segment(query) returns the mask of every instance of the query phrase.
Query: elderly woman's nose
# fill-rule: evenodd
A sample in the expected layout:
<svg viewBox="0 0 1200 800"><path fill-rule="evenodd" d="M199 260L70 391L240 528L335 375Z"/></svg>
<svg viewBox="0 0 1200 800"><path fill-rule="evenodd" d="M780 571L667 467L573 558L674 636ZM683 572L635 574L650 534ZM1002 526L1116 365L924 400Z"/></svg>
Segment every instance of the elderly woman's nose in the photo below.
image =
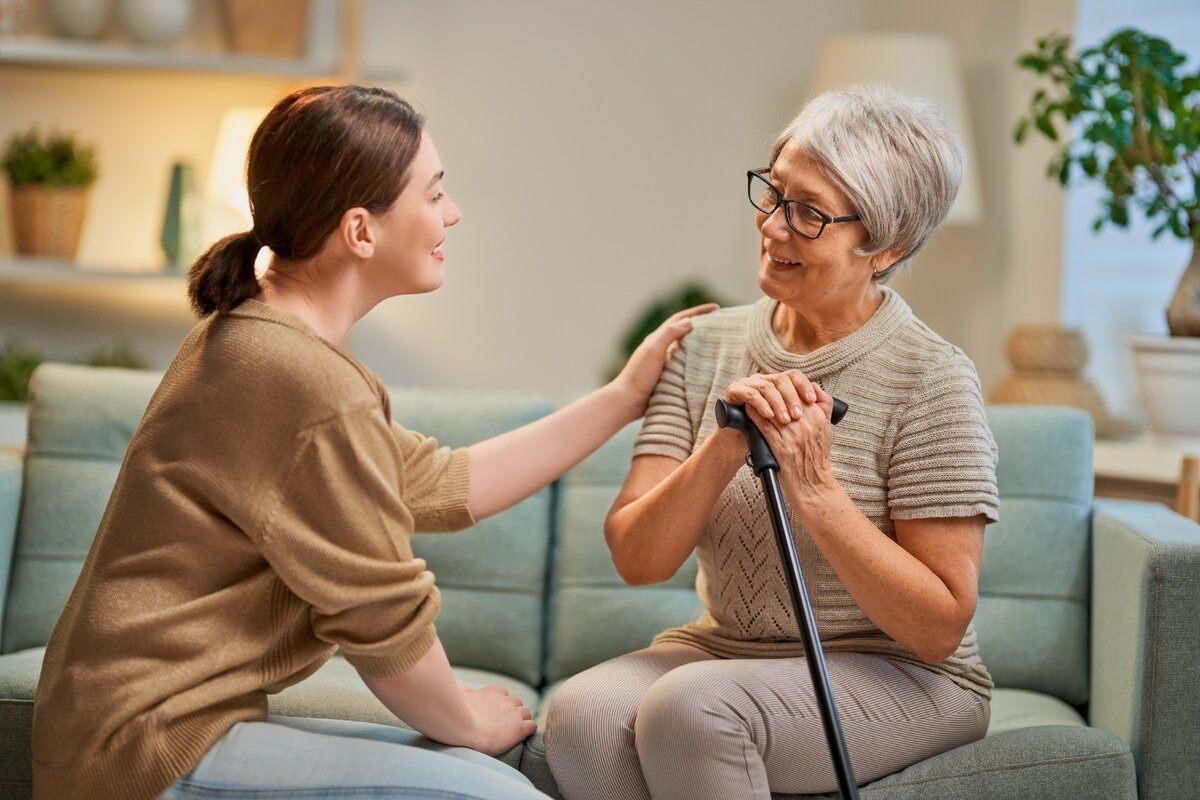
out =
<svg viewBox="0 0 1200 800"><path fill-rule="evenodd" d="M780 241L784 240L789 237L789 232L785 217L785 213L784 209L781 205L768 215L759 214L758 216L761 221L759 227L763 235L775 240Z"/></svg>

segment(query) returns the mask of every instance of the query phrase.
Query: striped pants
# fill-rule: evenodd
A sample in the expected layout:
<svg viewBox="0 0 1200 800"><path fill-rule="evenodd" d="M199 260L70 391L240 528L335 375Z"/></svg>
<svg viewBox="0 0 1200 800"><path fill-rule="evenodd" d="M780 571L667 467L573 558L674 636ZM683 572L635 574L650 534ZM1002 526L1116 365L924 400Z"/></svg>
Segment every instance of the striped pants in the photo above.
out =
<svg viewBox="0 0 1200 800"><path fill-rule="evenodd" d="M837 791L836 781L808 668L803 658L765 659L722 659L685 644L663 643L602 663L569 679L553 694L543 735L550 768L565 799L643 800L755 798L769 800L770 792L805 794ZM944 676L919 666L861 653L828 653L826 657L841 726L856 780L862 785L927 758L984 737L991 713L988 701Z"/></svg>

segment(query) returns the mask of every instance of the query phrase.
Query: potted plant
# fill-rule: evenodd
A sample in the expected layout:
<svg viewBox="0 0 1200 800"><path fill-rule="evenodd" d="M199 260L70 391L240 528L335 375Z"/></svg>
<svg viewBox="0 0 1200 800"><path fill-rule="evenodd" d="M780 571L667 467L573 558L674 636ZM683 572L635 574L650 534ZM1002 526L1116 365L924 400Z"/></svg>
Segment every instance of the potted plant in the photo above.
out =
<svg viewBox="0 0 1200 800"><path fill-rule="evenodd" d="M73 259L77 250L86 211L88 192L98 173L93 148L77 144L72 136L56 133L43 137L35 129L13 135L8 142L3 159L3 167L9 181L16 250L20 254L50 256Z"/></svg>
<svg viewBox="0 0 1200 800"><path fill-rule="evenodd" d="M1163 39L1132 28L1120 30L1098 45L1070 54L1071 37L1057 34L1038 40L1035 51L1021 55L1017 65L1042 77L1047 84L1033 92L1027 115L1018 120L1013 135L1018 144L1033 130L1062 145L1048 165L1048 174L1065 186L1078 173L1102 186L1101 210L1093 224L1094 231L1109 225L1127 228L1134 209L1155 224L1152 239L1168 234L1192 243L1192 256L1179 281L1165 314L1170 337L1136 336L1133 341L1135 360L1151 428L1157 433L1200 436L1200 306L1200 71L1185 71L1186 57Z"/></svg>
<svg viewBox="0 0 1200 800"><path fill-rule="evenodd" d="M722 306L727 305L702 284L689 281L666 295L652 301L639 315L627 331L622 335L618 355L614 357L605 371L603 378L606 382L616 377L636 349L647 336L654 331L673 314L692 307L709 303L715 303Z"/></svg>

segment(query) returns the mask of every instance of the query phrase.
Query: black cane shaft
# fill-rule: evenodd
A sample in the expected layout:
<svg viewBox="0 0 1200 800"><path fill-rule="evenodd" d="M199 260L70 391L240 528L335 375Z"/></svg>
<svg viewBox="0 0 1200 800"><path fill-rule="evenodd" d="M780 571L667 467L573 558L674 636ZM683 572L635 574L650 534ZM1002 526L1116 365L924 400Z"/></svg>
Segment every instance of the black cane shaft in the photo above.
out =
<svg viewBox="0 0 1200 800"><path fill-rule="evenodd" d="M814 615L809 601L797 552L791 530L786 507L775 469L766 469L759 475L766 499L779 552L784 564L789 592L799 627L812 683L822 712L822 720L838 784L840 797L844 800L858 800L857 786L845 745Z"/></svg>
<svg viewBox="0 0 1200 800"><path fill-rule="evenodd" d="M719 427L732 427L741 431L747 440L750 466L760 478L790 594L823 724L842 800L858 800L857 787L841 730L814 614L807 593L791 527L785 499L779 485L778 474L780 467L763 435L742 408L717 400L715 411ZM838 424L848 410L847 404L835 397L831 423Z"/></svg>

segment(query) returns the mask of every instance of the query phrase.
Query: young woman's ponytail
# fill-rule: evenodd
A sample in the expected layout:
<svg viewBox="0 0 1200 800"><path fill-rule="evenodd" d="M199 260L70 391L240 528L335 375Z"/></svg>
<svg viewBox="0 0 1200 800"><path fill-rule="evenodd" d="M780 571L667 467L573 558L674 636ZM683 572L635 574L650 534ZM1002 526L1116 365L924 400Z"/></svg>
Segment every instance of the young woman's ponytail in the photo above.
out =
<svg viewBox="0 0 1200 800"><path fill-rule="evenodd" d="M198 316L203 317L215 312L227 312L258 292L258 283L255 273L255 261L262 245L252 230L227 236L214 243L189 269L187 290L190 304Z"/></svg>
<svg viewBox="0 0 1200 800"><path fill-rule="evenodd" d="M347 210L359 206L374 214L385 214L405 187L422 138L423 117L393 91L384 88L344 85L309 87L294 92L276 103L256 129L247 153L246 174L253 230L219 239L191 267L188 274L188 301L200 317L229 311L259 291L253 264L262 246L286 263L310 258L319 253ZM273 259L271 269L285 268Z"/></svg>

